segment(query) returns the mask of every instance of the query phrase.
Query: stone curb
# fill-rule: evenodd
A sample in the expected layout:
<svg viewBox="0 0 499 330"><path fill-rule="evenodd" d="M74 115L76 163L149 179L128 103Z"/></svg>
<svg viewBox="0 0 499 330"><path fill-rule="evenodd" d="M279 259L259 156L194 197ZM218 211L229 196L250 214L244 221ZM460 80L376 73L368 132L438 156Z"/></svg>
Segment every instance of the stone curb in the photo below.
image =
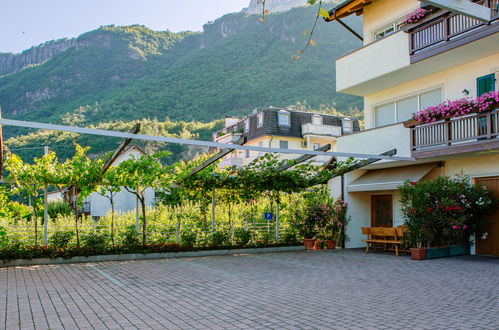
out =
<svg viewBox="0 0 499 330"><path fill-rule="evenodd" d="M181 252L154 253L144 254L133 254L111 255L102 255L86 257L82 256L73 257L68 259L62 258L46 258L24 259L20 259L8 261L2 261L0 264L0 268L4 267L27 266L60 264L83 263L96 262L123 261L157 259L197 257L215 256L237 254L252 253L267 253L278 252L297 251L304 250L303 246L287 246L283 247L256 248L238 249L212 250Z"/></svg>

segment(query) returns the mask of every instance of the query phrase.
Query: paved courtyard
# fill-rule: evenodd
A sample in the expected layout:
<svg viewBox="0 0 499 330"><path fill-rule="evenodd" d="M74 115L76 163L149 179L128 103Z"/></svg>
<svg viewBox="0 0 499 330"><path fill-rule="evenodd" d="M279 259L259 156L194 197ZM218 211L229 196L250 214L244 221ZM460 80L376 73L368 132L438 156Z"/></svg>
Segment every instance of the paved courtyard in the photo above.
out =
<svg viewBox="0 0 499 330"><path fill-rule="evenodd" d="M406 256L396 257L390 254L365 254L360 251L309 251L195 258L6 268L0 269L0 328L11 329L136 329L234 329L238 328L373 329L499 329L499 259L488 258L458 257L425 261L412 261Z"/></svg>

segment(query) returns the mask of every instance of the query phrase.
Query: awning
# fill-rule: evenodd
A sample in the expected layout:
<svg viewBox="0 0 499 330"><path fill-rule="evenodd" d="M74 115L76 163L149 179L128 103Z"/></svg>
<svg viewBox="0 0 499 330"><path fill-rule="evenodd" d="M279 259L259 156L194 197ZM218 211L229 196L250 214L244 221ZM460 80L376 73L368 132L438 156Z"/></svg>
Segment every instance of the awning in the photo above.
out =
<svg viewBox="0 0 499 330"><path fill-rule="evenodd" d="M389 190L394 190L405 183L404 182L408 180L416 182L420 180L434 168L438 164L432 163L430 164L418 165L401 167L389 168L377 170L371 170L367 172L355 181L348 185L347 190L349 192L374 191Z"/></svg>

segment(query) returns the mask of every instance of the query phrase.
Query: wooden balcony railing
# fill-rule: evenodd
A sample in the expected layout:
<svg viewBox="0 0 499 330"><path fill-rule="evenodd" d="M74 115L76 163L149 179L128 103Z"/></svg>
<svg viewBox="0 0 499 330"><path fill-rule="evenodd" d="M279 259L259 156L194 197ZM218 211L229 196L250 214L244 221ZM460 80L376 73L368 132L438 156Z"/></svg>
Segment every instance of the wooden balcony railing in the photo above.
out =
<svg viewBox="0 0 499 330"><path fill-rule="evenodd" d="M412 152L423 152L434 151L443 148L449 148L461 146L469 144L479 144L485 142L484 140L494 140L499 141L499 109L491 111L483 112L462 117L448 119L433 123L418 125L411 127L411 148Z"/></svg>
<svg viewBox="0 0 499 330"><path fill-rule="evenodd" d="M454 13L446 13L441 16L422 24L422 25L411 30L409 30L410 54L412 55L433 46L447 43L483 26L488 24L466 16ZM478 3L492 9L492 21L499 19L499 0L482 0L476 2Z"/></svg>

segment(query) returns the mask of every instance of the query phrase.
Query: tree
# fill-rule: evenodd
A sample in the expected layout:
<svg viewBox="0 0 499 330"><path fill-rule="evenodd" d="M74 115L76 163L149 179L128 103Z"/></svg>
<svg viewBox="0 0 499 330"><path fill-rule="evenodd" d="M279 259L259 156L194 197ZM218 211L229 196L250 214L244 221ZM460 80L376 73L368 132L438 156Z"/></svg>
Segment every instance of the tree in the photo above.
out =
<svg viewBox="0 0 499 330"><path fill-rule="evenodd" d="M142 240L144 246L147 240L146 198L145 193L148 188L153 187L169 187L172 182L172 176L169 171L171 167L163 167L159 160L162 157L171 154L163 152L152 156L145 155L138 158L133 157L120 163L116 168L116 172L113 178L115 185L124 187L129 192L135 195L140 202L142 214Z"/></svg>
<svg viewBox="0 0 499 330"><path fill-rule="evenodd" d="M77 246L80 247L80 241L78 225L79 215L83 200L87 197L96 189L96 185L101 178L101 172L103 164L101 160L91 160L86 154L89 148L84 148L75 143L75 153L72 158L67 159L64 163L60 165L59 171L54 176L52 183L57 187L73 210L75 218L75 231L77 242Z"/></svg>
<svg viewBox="0 0 499 330"><path fill-rule="evenodd" d="M116 185L115 182L118 182L118 178L119 172L115 167L110 167L103 176L102 181L102 185L98 188L97 192L102 196L106 197L108 199L111 206L111 239L113 247L115 246L114 234L115 212L115 198L117 194L121 191L121 187Z"/></svg>
<svg viewBox="0 0 499 330"><path fill-rule="evenodd" d="M13 192L17 192L27 196L31 203L33 213L31 218L32 218L34 226L34 239L35 245L38 244L38 217L40 206L42 201L39 197L41 190L52 182L59 171L57 158L54 152L45 154L40 158L35 158L33 164L25 163L21 158L14 154L10 154L6 161L5 167L9 174L7 179L15 181L15 187Z"/></svg>

